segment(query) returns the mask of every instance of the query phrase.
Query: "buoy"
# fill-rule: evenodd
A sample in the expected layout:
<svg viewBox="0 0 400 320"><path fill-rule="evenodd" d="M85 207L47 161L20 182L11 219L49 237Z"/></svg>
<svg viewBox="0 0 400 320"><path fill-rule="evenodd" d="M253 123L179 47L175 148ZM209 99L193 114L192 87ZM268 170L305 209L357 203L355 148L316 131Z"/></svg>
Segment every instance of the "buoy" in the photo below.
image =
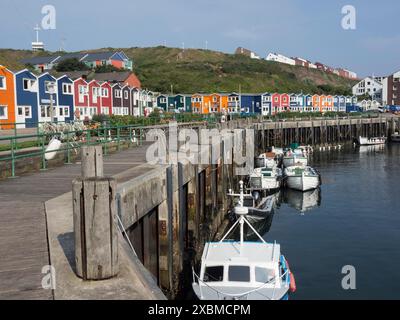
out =
<svg viewBox="0 0 400 320"><path fill-rule="evenodd" d="M289 271L290 277L290 284L289 289L291 293L292 293L296 292L297 288L295 279L294 274L290 271L290 267L288 262L286 259L286 265Z"/></svg>

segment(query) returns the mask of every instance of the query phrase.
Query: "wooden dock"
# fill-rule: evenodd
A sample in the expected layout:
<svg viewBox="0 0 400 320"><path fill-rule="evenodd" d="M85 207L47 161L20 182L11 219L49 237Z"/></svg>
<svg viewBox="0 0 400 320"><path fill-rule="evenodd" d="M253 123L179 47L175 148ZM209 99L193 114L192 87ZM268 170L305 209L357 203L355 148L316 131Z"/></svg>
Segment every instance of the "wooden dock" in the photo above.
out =
<svg viewBox="0 0 400 320"><path fill-rule="evenodd" d="M42 267L50 265L47 236L46 215L44 203L49 200L71 191L72 180L81 175L81 167L78 163L17 178L0 181L0 299L53 299L52 290L43 290L42 285L42 280L45 275L42 272ZM145 152L148 146L144 145L104 157L104 167L106 175L115 175L129 169L145 163Z"/></svg>

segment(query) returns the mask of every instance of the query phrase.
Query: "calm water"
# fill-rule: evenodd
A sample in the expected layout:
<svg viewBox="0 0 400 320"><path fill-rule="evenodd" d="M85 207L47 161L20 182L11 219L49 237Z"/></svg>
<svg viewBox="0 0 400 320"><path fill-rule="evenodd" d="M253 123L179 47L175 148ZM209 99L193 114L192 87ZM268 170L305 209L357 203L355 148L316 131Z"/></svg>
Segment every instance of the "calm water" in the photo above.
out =
<svg viewBox="0 0 400 320"><path fill-rule="evenodd" d="M282 247L282 251L290 263L291 268L295 275L297 284L297 291L290 299L400 299L400 145L392 145L377 150L352 148L346 150L315 154L311 164L321 172L323 183L320 196L317 192L304 195L294 192L281 195L282 203L275 213L270 230L264 237L268 241L276 240ZM357 273L356 283L357 289L353 291L346 291L342 289L341 283L343 276L340 271L345 264L355 266ZM312 208L304 213L298 210L303 207Z"/></svg>

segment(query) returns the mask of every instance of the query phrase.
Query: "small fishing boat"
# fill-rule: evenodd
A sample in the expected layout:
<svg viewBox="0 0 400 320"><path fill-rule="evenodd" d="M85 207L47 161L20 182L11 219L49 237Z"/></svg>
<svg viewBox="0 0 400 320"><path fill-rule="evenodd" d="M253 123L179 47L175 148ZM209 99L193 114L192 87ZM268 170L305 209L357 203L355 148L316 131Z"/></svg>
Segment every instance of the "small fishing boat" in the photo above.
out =
<svg viewBox="0 0 400 320"><path fill-rule="evenodd" d="M358 143L360 146L377 145L381 145L386 144L386 138L384 137L376 137L372 138L362 137L360 135L358 142Z"/></svg>
<svg viewBox="0 0 400 320"><path fill-rule="evenodd" d="M264 190L269 191L273 191L278 189L281 187L283 175L281 169L276 166L271 168L267 167L254 169L249 178L249 189L252 191L260 191Z"/></svg>
<svg viewBox="0 0 400 320"><path fill-rule="evenodd" d="M296 288L294 277L285 258L281 253L281 246L276 243L267 243L247 220L249 209L243 205L244 201L243 182L240 181L240 194L230 194L239 198L238 206L235 207L235 214L239 217L235 223L220 242L210 242L205 244L199 276L193 271L193 281L192 286L195 293L200 300L287 300L289 291L294 292ZM244 239L244 228L245 224L257 235L259 242L249 242ZM226 240L238 226L240 230L240 241Z"/></svg>
<svg viewBox="0 0 400 320"><path fill-rule="evenodd" d="M318 172L314 168L307 166L298 165L296 166L292 166L285 169L285 179L286 183L289 188L301 191L307 191L315 189L320 186L320 176Z"/></svg>
<svg viewBox="0 0 400 320"><path fill-rule="evenodd" d="M283 163L284 167L288 167L300 164L306 166L308 165L308 158L303 152L301 149L296 149L293 151L288 151L283 158Z"/></svg>
<svg viewBox="0 0 400 320"><path fill-rule="evenodd" d="M256 158L255 166L258 168L265 168L263 167L272 168L278 166L278 158L276 154L272 152L262 153L259 157Z"/></svg>
<svg viewBox="0 0 400 320"><path fill-rule="evenodd" d="M395 133L391 135L391 142L400 142L400 134L399 132L395 132Z"/></svg>

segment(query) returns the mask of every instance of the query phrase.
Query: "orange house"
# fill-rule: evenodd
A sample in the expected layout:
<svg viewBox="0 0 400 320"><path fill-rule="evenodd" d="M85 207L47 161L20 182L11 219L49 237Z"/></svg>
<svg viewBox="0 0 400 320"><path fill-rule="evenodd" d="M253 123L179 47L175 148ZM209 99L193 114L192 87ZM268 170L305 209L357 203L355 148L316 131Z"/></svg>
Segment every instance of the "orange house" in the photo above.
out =
<svg viewBox="0 0 400 320"><path fill-rule="evenodd" d="M320 100L321 102L320 98L322 98L318 95L313 95L312 100L313 112L320 112L321 110L321 105Z"/></svg>
<svg viewBox="0 0 400 320"><path fill-rule="evenodd" d="M229 113L229 102L228 95L226 94L221 94L220 97L220 112L223 113Z"/></svg>
<svg viewBox="0 0 400 320"><path fill-rule="evenodd" d="M14 74L4 66L0 65L0 129L11 129L14 127L9 123L16 123L15 110L15 89Z"/></svg>
<svg viewBox="0 0 400 320"><path fill-rule="evenodd" d="M203 112L204 98L202 94L194 94L191 99L192 103L192 111L193 113L202 114Z"/></svg>

